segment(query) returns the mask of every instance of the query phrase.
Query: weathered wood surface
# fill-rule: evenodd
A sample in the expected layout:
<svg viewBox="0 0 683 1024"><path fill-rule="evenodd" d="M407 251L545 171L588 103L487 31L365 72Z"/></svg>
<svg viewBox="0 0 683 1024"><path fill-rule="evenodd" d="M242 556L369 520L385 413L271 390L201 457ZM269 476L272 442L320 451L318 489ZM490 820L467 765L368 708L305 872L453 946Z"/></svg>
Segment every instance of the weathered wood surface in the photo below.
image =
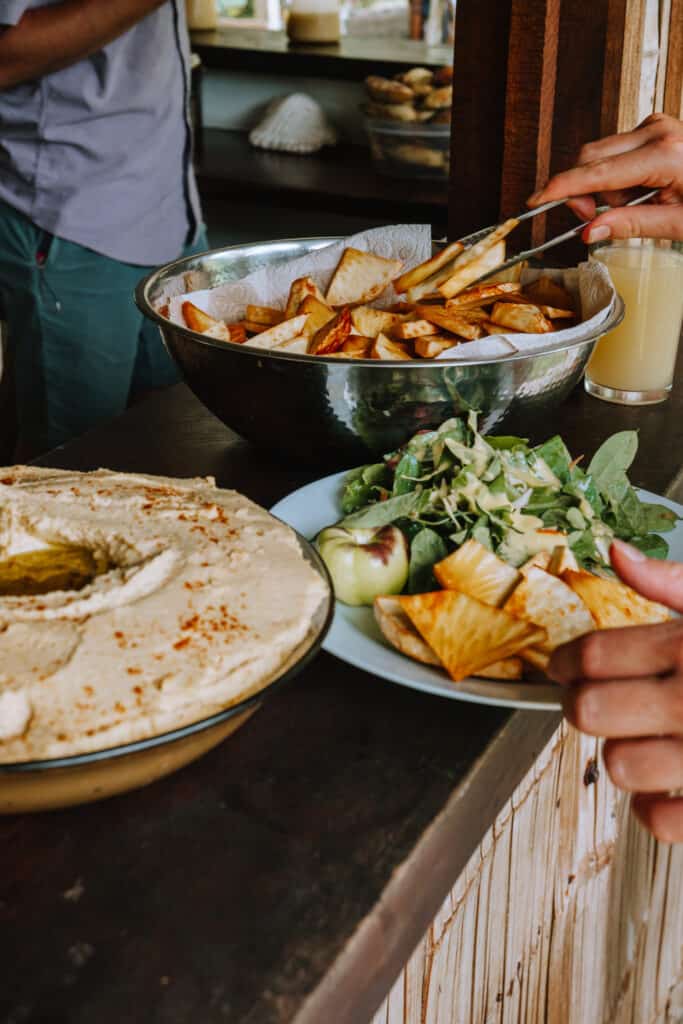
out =
<svg viewBox="0 0 683 1024"><path fill-rule="evenodd" d="M683 118L683 0L669 0L670 8L668 24L667 43L666 76L664 81L662 110L666 113L679 118Z"/></svg>
<svg viewBox="0 0 683 1024"><path fill-rule="evenodd" d="M374 1018L372 1024L495 1024L516 1021L535 1024L673 1024L683 1019L683 847L657 845L629 814L628 799L615 790L600 763L599 743L562 726L497 818Z"/></svg>

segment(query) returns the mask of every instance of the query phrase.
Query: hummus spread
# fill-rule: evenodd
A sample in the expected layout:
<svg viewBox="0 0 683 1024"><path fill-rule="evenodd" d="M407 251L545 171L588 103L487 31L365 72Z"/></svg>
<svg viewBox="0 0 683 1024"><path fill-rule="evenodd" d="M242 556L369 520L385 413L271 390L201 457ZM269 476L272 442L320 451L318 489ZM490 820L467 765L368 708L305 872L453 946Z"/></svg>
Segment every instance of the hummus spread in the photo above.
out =
<svg viewBox="0 0 683 1024"><path fill-rule="evenodd" d="M0 588L0 763L67 756L143 739L204 718L261 689L274 678L309 635L328 592L323 579L304 558L294 532L238 492L217 489L210 479L181 480L99 471L85 474L27 467L0 470L0 581L3 566L11 566L16 585L16 565L28 565L56 551L62 588L39 592ZM62 565L70 549L79 552L78 582L67 590ZM92 576L83 576L83 550L91 552Z"/></svg>

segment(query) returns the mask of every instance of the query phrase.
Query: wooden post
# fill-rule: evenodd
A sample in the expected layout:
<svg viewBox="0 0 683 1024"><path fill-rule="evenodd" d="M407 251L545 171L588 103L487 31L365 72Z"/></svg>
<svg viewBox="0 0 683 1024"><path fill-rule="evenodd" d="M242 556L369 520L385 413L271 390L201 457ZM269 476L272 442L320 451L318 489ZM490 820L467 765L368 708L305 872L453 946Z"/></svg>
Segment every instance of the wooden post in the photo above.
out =
<svg viewBox="0 0 683 1024"><path fill-rule="evenodd" d="M683 0L671 0L666 67L666 76L664 88L663 111L675 117L683 118Z"/></svg>

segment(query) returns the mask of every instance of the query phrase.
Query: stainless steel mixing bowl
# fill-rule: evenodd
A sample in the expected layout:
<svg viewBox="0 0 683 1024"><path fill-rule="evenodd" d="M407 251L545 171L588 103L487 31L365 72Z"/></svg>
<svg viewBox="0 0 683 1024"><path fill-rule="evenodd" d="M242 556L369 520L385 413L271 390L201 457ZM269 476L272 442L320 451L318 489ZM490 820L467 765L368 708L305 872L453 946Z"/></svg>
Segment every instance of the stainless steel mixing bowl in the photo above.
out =
<svg viewBox="0 0 683 1024"><path fill-rule="evenodd" d="M623 317L623 304L619 298L608 321L600 330L551 353L512 357L495 362L466 363L455 358L432 361L383 361L315 357L273 352L214 340L168 321L154 309L164 296L238 280L260 267L293 258L339 240L335 238L305 238L235 246L176 261L150 274L136 289L136 302L143 313L159 325L165 343L191 389L213 413L245 439L299 462L341 468L393 450L420 429L432 427L451 416L478 409L483 430L524 431L526 424L535 425L564 399L581 377L594 344L602 334L614 328Z"/></svg>

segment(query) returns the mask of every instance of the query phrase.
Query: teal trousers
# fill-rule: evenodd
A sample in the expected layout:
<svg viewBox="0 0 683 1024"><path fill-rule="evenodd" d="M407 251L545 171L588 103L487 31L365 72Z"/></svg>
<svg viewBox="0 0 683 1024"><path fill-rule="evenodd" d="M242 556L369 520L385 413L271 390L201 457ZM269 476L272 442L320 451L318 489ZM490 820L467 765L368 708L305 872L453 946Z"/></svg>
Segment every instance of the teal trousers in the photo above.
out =
<svg viewBox="0 0 683 1024"><path fill-rule="evenodd" d="M134 287L152 267L122 263L68 241L48 235L9 206L0 202L0 316L7 322L10 358L13 365L20 446L23 453L36 455L63 443L122 412L139 393L177 382L178 373L162 342L158 328L143 317L133 302ZM182 255L188 255L208 248L204 230L199 240Z"/></svg>

